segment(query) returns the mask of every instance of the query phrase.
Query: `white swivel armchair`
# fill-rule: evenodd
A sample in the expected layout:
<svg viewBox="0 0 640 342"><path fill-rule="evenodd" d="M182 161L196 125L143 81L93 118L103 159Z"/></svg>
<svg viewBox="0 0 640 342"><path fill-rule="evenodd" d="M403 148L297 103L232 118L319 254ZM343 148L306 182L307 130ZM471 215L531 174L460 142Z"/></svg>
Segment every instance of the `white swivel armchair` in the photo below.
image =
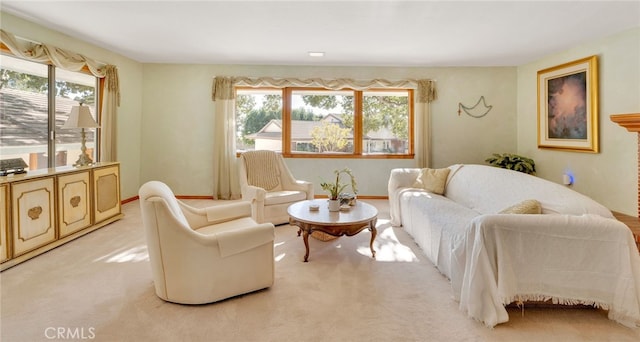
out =
<svg viewBox="0 0 640 342"><path fill-rule="evenodd" d="M282 155L272 151L259 150L242 153L240 158L239 167L241 192L243 200L251 202L253 218L259 223L270 222L276 225L290 222L287 210L288 206L296 202L314 198L314 191L312 183L295 179L284 162Z"/></svg>
<svg viewBox="0 0 640 342"><path fill-rule="evenodd" d="M251 208L249 203L239 202L217 205L206 208L194 208L176 199L173 193L166 184L156 181L151 181L144 184L139 190L140 203L150 262L156 294L164 300L184 304L200 304L213 302L272 286L274 281L274 227L272 223L258 224L251 218Z"/></svg>

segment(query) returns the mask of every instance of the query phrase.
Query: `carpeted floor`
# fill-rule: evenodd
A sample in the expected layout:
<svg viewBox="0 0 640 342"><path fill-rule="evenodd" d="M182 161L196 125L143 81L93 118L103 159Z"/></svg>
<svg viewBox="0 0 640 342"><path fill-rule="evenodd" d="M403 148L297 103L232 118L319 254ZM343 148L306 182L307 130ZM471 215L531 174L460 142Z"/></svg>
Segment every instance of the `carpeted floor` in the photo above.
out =
<svg viewBox="0 0 640 342"><path fill-rule="evenodd" d="M275 262L276 281L272 288L207 305L189 306L164 302L155 295L149 269L138 201L123 205L125 217L121 220L1 273L1 307L0 340L6 342L68 340L124 341L640 341L640 329L630 329L607 319L606 311L591 309L526 307L524 311L509 308L510 321L491 329L467 317L452 298L449 283L423 255L410 237L400 228L391 228L388 223L388 206L385 200L367 201L379 207L378 234L375 243L377 258L372 260L368 247L370 233L366 230L353 237L344 237L328 242L311 239L310 261L303 264L304 246L296 228L286 225L276 227ZM214 201L192 200L187 202L195 206L208 206Z"/></svg>

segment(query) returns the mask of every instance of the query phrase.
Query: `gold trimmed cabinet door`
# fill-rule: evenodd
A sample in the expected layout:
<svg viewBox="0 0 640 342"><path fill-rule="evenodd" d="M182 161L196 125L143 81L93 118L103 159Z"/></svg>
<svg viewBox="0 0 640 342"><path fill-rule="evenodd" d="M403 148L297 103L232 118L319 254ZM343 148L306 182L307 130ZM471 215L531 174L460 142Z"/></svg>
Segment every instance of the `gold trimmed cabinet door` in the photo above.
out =
<svg viewBox="0 0 640 342"><path fill-rule="evenodd" d="M91 225L90 184L90 175L89 171L59 176L58 179L58 219L59 237L63 237L87 227Z"/></svg>
<svg viewBox="0 0 640 342"><path fill-rule="evenodd" d="M0 188L0 246L0 263L10 259L8 244L8 226L9 208L7 200L7 185L1 185Z"/></svg>
<svg viewBox="0 0 640 342"><path fill-rule="evenodd" d="M12 238L14 257L25 253L47 244L56 240L55 221L55 198L54 177L47 177L21 182L11 183L12 231Z"/></svg>
<svg viewBox="0 0 640 342"><path fill-rule="evenodd" d="M115 165L93 169L94 213L95 223L98 223L121 213L120 194L119 164Z"/></svg>

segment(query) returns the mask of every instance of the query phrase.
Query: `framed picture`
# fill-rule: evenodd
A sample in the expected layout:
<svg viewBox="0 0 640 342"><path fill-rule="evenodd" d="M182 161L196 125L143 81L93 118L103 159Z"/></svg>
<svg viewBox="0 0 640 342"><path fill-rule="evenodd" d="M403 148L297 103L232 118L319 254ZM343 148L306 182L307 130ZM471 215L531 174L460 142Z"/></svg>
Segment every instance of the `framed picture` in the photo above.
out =
<svg viewBox="0 0 640 342"><path fill-rule="evenodd" d="M598 143L598 79L597 56L591 56L582 59L538 71L538 147L572 151L597 153L599 148Z"/></svg>

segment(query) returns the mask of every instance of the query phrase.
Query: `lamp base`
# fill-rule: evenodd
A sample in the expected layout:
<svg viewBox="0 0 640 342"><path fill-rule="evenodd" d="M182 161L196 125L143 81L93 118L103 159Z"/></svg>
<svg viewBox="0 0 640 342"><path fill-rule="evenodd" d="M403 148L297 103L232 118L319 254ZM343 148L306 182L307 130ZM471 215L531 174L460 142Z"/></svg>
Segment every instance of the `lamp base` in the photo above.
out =
<svg viewBox="0 0 640 342"><path fill-rule="evenodd" d="M86 152L86 139L85 130L86 129L82 128L81 135L81 154L80 154L78 159L73 165L73 166L78 167L86 166L92 164L93 162L89 155Z"/></svg>
<svg viewBox="0 0 640 342"><path fill-rule="evenodd" d="M73 166L78 167L86 166L92 164L93 164L93 160L85 153L81 153L77 161L73 164Z"/></svg>

